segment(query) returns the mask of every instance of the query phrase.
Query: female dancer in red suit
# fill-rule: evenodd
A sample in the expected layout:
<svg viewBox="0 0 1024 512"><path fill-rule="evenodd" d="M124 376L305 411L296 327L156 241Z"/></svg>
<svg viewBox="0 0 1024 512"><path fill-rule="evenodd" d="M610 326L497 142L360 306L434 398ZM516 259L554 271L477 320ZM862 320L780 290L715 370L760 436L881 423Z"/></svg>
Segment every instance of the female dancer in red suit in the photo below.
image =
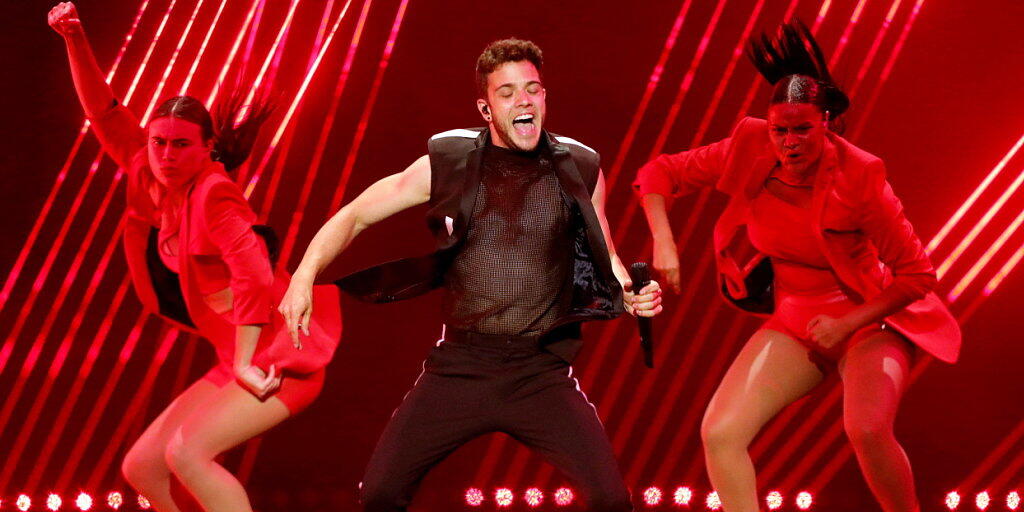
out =
<svg viewBox="0 0 1024 512"><path fill-rule="evenodd" d="M160 105L146 128L117 100L100 72L72 3L61 3L50 11L49 23L65 40L77 94L106 152L127 172L127 213L124 242L133 283L144 306L181 328L196 332L213 343L219 363L172 402L143 433L130 450L123 463L124 477L161 512L177 512L185 505L171 493L172 472L206 511L243 512L252 510L242 484L214 460L218 454L264 432L311 404L322 388L325 367L340 336L341 323L337 289L317 286L318 313L304 326L306 337L294 347L280 317L272 309L287 288L288 274L273 272L268 244L257 235L256 216L227 172L236 168L246 160L260 126L270 112L265 105L252 106L244 120L235 124L241 105L236 99L225 103L215 120L200 102L188 96L173 97Z"/></svg>
<svg viewBox="0 0 1024 512"><path fill-rule="evenodd" d="M748 341L730 367L708 407L701 427L709 476L727 512L758 511L754 468L746 448L763 425L783 408L818 385L826 372L838 370L844 386L844 426L869 486L886 512L919 511L909 460L893 435L893 421L908 378L914 345L946 362L957 360L961 336L956 322L931 290L937 284L934 271L886 179L883 161L840 138L829 126L850 104L846 96L832 83L824 57L804 25L792 21L774 41L766 37L751 42L748 55L765 78L774 85L767 120L744 118L726 140L688 151L656 158L641 169L635 182L654 238L655 264L672 288L680 289L678 256L667 217L667 198L713 186L731 197L714 230L714 246L722 289L727 298L743 309L770 315L765 324ZM753 259L740 259L743 246L753 246Z"/></svg>

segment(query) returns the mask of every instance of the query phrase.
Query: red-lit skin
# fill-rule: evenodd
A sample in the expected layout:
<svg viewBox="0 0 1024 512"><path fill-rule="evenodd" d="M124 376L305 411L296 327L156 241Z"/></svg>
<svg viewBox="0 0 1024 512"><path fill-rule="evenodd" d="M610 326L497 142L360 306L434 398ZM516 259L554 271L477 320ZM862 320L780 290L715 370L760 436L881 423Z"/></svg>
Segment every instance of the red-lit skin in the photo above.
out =
<svg viewBox="0 0 1024 512"><path fill-rule="evenodd" d="M769 108L767 118L769 126L769 137L776 155L783 168L797 175L808 176L814 172L821 157L828 129L826 117L817 106L807 103L778 103Z"/></svg>
<svg viewBox="0 0 1024 512"><path fill-rule="evenodd" d="M540 73L533 64L528 61L505 62L488 75L486 97L477 100L477 107L490 130L492 143L497 146L520 151L532 151L538 146L546 113L546 90L542 85ZM515 118L525 114L534 116L531 123L514 123Z"/></svg>
<svg viewBox="0 0 1024 512"><path fill-rule="evenodd" d="M150 167L156 180L164 186L173 190L179 190L190 181L209 164L213 142L202 140L200 126L192 122L173 117L163 117L152 120L148 128L147 150Z"/></svg>

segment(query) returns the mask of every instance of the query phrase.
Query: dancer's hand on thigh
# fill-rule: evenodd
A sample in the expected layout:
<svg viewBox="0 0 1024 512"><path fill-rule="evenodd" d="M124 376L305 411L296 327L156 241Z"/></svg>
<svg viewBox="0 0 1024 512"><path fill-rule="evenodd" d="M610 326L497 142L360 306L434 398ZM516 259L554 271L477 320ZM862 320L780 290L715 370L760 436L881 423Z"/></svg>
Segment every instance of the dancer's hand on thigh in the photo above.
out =
<svg viewBox="0 0 1024 512"><path fill-rule="evenodd" d="M834 318L830 316L822 314L815 317L808 322L807 329L807 334L810 339L816 343L826 348L830 348L838 345L845 341L855 332L855 328L842 318Z"/></svg>
<svg viewBox="0 0 1024 512"><path fill-rule="evenodd" d="M266 373L257 366L249 365L247 366L235 368L235 376L237 381L247 390L257 397L262 399L274 392L280 387L281 381L281 376L277 372L275 365L271 365L269 373Z"/></svg>

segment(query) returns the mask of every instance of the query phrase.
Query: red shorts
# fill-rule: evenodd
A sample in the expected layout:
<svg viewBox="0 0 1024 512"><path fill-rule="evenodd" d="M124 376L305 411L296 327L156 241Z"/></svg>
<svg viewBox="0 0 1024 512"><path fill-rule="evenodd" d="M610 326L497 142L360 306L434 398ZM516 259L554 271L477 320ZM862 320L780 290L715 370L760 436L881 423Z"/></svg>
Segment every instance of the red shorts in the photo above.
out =
<svg viewBox="0 0 1024 512"><path fill-rule="evenodd" d="M809 358L824 372L833 369L849 348L868 337L885 329L884 324L876 323L863 327L850 336L846 341L831 347L825 347L809 339L807 332L807 324L815 317L822 314L837 318L841 317L858 306L841 289L836 288L826 292L811 294L793 294L777 291L775 295L775 311L762 327L786 334L809 349Z"/></svg>
<svg viewBox="0 0 1024 512"><path fill-rule="evenodd" d="M282 380L280 388L271 395L281 400L293 415L303 410L311 404L321 392L324 383L325 373L324 368L310 374L296 375L287 372ZM219 363L204 375L203 379L207 380L220 388L235 380L234 373L230 365Z"/></svg>

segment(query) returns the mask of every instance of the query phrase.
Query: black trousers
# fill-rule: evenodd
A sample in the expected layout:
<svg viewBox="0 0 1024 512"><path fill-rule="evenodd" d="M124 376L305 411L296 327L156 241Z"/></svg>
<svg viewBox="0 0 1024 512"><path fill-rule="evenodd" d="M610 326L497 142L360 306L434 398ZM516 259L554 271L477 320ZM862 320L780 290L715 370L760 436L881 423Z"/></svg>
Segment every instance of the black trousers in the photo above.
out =
<svg viewBox="0 0 1024 512"><path fill-rule="evenodd" d="M632 505L609 442L594 408L579 389L568 362L538 348L536 340L524 342L520 339L453 339L449 334L448 339L434 348L425 362L424 371L388 423L371 458L361 488L361 497L365 512L397 512L406 510L420 482L430 469L459 447L474 438L488 433L503 432L538 452L571 480L586 502L586 510L593 512L630 512Z"/></svg>

